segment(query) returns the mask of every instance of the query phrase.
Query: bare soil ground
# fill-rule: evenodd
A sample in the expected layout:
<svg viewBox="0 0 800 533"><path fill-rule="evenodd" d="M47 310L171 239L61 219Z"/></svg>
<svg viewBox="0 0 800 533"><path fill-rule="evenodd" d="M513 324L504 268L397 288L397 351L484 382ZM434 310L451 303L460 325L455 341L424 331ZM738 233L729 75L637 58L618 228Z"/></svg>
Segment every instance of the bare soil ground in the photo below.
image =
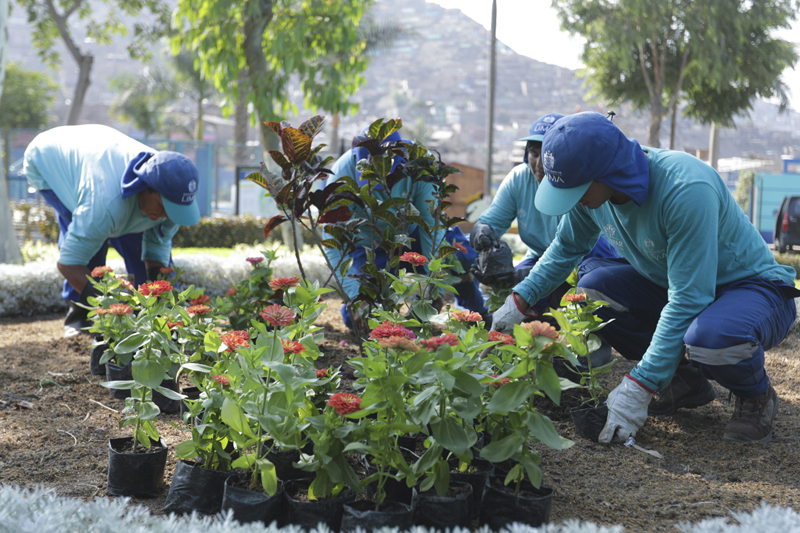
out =
<svg viewBox="0 0 800 533"><path fill-rule="evenodd" d="M746 445L721 441L724 427L733 409L727 390L717 387L718 399L700 409L679 411L674 417L650 418L637 437L637 445L658 452L662 458L619 445L603 446L583 439L575 432L566 407L542 406L562 435L577 443L567 451L553 451L536 444L542 454L545 484L555 489L550 520L580 519L608 525L624 524L628 531L675 531L675 523L729 515L730 511L751 510L764 501L789 508L800 502L800 460L797 452L800 436L800 343L795 335L766 354L766 365L781 402L773 440L768 444ZM62 339L62 315L27 318L0 319L0 483L29 487L41 485L55 489L59 495L89 500L106 495L108 437L127 436L129 432L118 429L119 411L124 405L99 384L102 379L89 373L89 335ZM351 335L345 331L334 299L317 323L325 328L324 355L319 361L320 367L342 363L359 352ZM163 415L158 428L170 447L188 438L178 415ZM164 489L157 498L132 501L160 513L177 459L170 448ZM634 364L621 359L604 383L611 390Z"/></svg>

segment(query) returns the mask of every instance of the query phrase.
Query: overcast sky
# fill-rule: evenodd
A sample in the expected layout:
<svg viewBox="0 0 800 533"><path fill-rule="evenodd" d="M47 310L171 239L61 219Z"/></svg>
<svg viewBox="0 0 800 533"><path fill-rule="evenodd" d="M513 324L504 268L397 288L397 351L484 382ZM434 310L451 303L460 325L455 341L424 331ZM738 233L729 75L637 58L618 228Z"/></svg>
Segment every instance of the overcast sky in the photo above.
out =
<svg viewBox="0 0 800 533"><path fill-rule="evenodd" d="M518 53L537 60L571 69L578 69L584 66L580 59L583 43L583 38L574 37L561 30L555 10L551 6L551 0L497 0L497 38ZM456 8L488 29L491 23L491 0L427 0L446 8ZM794 69L787 69L782 77L792 91L791 103L794 110L800 112L800 64ZM792 29L783 31L778 34L781 38L796 43L800 42L800 22L795 21Z"/></svg>

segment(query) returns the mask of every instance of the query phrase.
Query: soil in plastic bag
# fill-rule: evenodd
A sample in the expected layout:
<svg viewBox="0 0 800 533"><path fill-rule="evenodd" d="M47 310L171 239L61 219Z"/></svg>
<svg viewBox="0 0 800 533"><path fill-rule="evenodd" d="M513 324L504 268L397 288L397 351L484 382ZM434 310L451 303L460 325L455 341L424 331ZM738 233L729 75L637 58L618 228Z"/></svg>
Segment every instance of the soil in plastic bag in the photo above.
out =
<svg viewBox="0 0 800 533"><path fill-rule="evenodd" d="M608 407L604 404L598 407L592 407L585 404L579 407L574 408L570 412L575 428L579 435L587 439L597 442L600 434L606 423L608 412Z"/></svg>
<svg viewBox="0 0 800 533"><path fill-rule="evenodd" d="M472 494L470 500L470 518L474 519L479 517L484 491L487 481L494 474L494 465L490 462L484 459L474 458L471 463L472 471L460 472L451 471L450 477L451 481L469 483L472 487ZM449 461L450 466L454 468L458 468L458 459Z"/></svg>
<svg viewBox="0 0 800 533"><path fill-rule="evenodd" d="M194 511L203 514L214 514L220 511L223 497L225 480L233 473L229 471L219 471L205 469L192 462L181 460L177 464L163 510L164 513L188 514Z"/></svg>
<svg viewBox="0 0 800 533"><path fill-rule="evenodd" d="M151 441L151 448L147 451L139 445L137 453L125 453L124 450L132 450L133 437L109 438L108 459L107 494L114 496L134 496L142 498L156 497L164 484L164 473L168 450L163 438L160 442Z"/></svg>
<svg viewBox="0 0 800 533"><path fill-rule="evenodd" d="M255 522L261 522L266 525L280 521L284 505L283 483L278 480L278 491L272 496L260 491L253 491L243 487L249 485L250 478L252 473L236 473L225 481L223 498L221 506L222 512L231 509L234 517L240 524Z"/></svg>
<svg viewBox="0 0 800 533"><path fill-rule="evenodd" d="M268 452L270 446L265 443L262 447L261 451L262 455L266 453L268 459L272 462L275 467L278 480L287 481L298 479L308 479L314 477L314 472L309 472L295 467L293 463L300 461L300 451L295 449L281 451L276 448Z"/></svg>
<svg viewBox="0 0 800 533"><path fill-rule="evenodd" d="M133 379L131 366L121 367L111 362L105 364L106 370L106 381L128 381ZM173 400L166 397L155 391L152 392L153 401L159 408L162 413L169 414L177 414L180 410L180 400ZM131 393L129 389L108 389L114 399L123 400L130 397ZM162 381L161 386L167 388L176 392L180 391L178 384L173 380L167 379Z"/></svg>
<svg viewBox="0 0 800 533"><path fill-rule="evenodd" d="M359 527L367 532L385 527L394 528L399 531L407 531L413 524L413 510L411 505L403 503L386 500L381 504L379 511L375 511L375 503L371 500L359 500L344 505L341 531L345 533L354 531Z"/></svg>
<svg viewBox="0 0 800 533"><path fill-rule="evenodd" d="M493 477L487 484L481 509L479 522L481 526L488 525L490 530L497 531L510 523L518 522L537 527L549 521L549 517L553 494L553 489L545 487L538 489L534 487L527 481L523 481L519 497L514 496L515 484L504 486L501 478Z"/></svg>
<svg viewBox="0 0 800 533"><path fill-rule="evenodd" d="M309 531L320 523L324 524L335 533L339 533L344 510L344 505L355 500L356 494L346 486L337 497L326 500L317 500L311 501L306 499L308 487L312 480L292 480L284 483L285 503L281 526L292 524Z"/></svg>
<svg viewBox="0 0 800 533"><path fill-rule="evenodd" d="M463 482L451 481L449 493L453 492L452 496L439 497L433 489L419 494L414 514L414 524L443 530L447 528L461 527L470 528L470 511L472 495L472 487L469 483Z"/></svg>

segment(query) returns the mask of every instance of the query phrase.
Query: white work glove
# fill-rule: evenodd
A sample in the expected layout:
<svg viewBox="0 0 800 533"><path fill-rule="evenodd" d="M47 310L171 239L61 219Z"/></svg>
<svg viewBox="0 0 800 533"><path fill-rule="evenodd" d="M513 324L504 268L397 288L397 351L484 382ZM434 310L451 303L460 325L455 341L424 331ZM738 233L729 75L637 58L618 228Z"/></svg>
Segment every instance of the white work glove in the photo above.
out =
<svg viewBox="0 0 800 533"><path fill-rule="evenodd" d="M640 384L626 373L621 383L609 395L607 403L608 409L608 416L607 421L597 440L602 444L617 443L624 443L629 437L633 437L644 424L647 418L648 406L654 393Z"/></svg>
<svg viewBox="0 0 800 533"><path fill-rule="evenodd" d="M512 292L501 307L493 315L492 329L504 333L512 333L514 324L519 324L526 318L539 316L534 308L528 307L526 302L520 296L519 299L523 301L524 310L520 305L515 298L516 294Z"/></svg>

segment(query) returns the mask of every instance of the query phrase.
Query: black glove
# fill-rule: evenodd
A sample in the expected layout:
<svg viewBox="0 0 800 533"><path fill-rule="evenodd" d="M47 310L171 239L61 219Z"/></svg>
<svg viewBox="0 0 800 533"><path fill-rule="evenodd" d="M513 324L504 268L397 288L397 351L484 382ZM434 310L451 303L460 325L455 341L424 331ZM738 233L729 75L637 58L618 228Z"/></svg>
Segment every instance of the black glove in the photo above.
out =
<svg viewBox="0 0 800 533"><path fill-rule="evenodd" d="M487 224L481 223L476 223L470 232L470 245L478 252L496 247L500 245L500 237L494 229Z"/></svg>
<svg viewBox="0 0 800 533"><path fill-rule="evenodd" d="M93 282L87 281L79 296L78 303L88 307L93 307L89 304L88 299L90 297L97 297L102 295L102 292L94 286Z"/></svg>
<svg viewBox="0 0 800 533"><path fill-rule="evenodd" d="M499 241L497 246L486 249L480 252L476 263L471 266L470 271L477 280L485 285L492 286L496 286L504 284L515 284L515 277L513 263L513 253L508 244L503 241Z"/></svg>
<svg viewBox="0 0 800 533"><path fill-rule="evenodd" d="M155 266L147 269L147 280L148 282L157 280L160 273L160 266Z"/></svg>

